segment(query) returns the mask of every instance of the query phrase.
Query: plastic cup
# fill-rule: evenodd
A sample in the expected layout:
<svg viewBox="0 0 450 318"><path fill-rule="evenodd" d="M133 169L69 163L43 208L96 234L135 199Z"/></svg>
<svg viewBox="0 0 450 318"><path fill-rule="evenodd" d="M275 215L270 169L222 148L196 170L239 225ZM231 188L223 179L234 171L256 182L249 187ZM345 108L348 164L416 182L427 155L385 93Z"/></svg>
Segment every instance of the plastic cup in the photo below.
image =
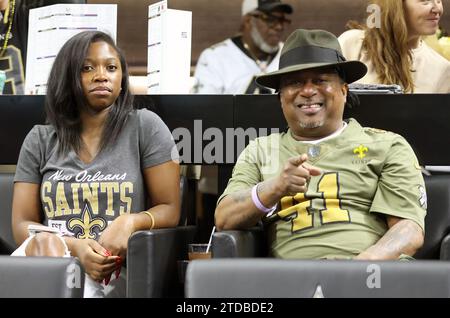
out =
<svg viewBox="0 0 450 318"><path fill-rule="evenodd" d="M211 247L208 249L208 244L189 244L188 248L188 252L189 260L206 259L208 259L212 258Z"/></svg>
<svg viewBox="0 0 450 318"><path fill-rule="evenodd" d="M185 280L185 274L187 269L188 263L189 265L189 260L178 260L177 262L179 283L184 284Z"/></svg>

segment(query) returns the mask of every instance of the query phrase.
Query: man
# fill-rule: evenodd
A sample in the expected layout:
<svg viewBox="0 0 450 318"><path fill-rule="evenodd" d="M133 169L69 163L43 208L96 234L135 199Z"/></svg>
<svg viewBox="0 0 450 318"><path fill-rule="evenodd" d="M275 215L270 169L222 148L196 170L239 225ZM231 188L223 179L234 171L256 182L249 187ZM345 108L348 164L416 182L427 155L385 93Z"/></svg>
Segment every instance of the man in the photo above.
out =
<svg viewBox="0 0 450 318"><path fill-rule="evenodd" d="M257 78L259 84L278 90L282 109L289 126L288 132L257 139L249 144L239 158L227 187L219 200L215 215L217 228L223 230L249 228L261 220L267 222L271 254L275 257L317 259L351 258L372 260L395 259L412 256L422 246L426 200L424 181L416 157L407 142L397 134L370 128L363 128L353 119L343 121L344 106L349 99L348 84L364 76L367 71L366 65L358 61L347 61L343 58L337 38L329 32L318 30L296 30L288 39L281 53L280 70Z"/></svg>
<svg viewBox="0 0 450 318"><path fill-rule="evenodd" d="M293 12L292 7L277 0L244 0L242 4L242 15L241 34L235 37L230 38L207 49L201 54L196 67L195 76L197 82L194 92L202 94L247 94L270 93L270 90L261 90L254 81L255 75L271 72L277 69L282 36L285 26L291 22L284 16Z"/></svg>

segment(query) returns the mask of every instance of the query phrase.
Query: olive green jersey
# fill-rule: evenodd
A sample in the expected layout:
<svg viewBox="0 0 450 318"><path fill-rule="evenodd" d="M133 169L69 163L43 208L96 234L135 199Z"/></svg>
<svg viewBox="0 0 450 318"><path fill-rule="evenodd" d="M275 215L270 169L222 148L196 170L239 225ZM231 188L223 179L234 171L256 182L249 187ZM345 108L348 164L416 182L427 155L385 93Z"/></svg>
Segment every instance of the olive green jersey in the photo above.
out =
<svg viewBox="0 0 450 318"><path fill-rule="evenodd" d="M270 250L274 256L284 258L350 258L357 255L378 241L387 230L385 215L413 220L423 228L426 211L426 196L423 177L414 152L404 138L391 132L370 128L363 128L354 119L350 119L348 125L340 135L315 144L301 142L294 139L290 131L253 140L240 155L226 189L219 200L225 196L236 191L250 188L259 182L278 176L288 159L305 153L309 155L308 163L322 169L322 175L311 178L307 192L281 198L277 212L265 218L269 233Z"/></svg>

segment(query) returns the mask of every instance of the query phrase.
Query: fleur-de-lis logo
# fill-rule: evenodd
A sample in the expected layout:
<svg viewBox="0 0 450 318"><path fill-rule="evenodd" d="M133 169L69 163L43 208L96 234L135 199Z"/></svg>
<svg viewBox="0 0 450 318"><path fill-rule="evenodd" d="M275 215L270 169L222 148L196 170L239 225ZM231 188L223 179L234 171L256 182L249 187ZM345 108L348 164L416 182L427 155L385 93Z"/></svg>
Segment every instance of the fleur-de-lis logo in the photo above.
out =
<svg viewBox="0 0 450 318"><path fill-rule="evenodd" d="M367 153L369 151L368 148L362 145L360 145L360 146L354 149L353 152L353 153L358 154L358 158L363 159L363 158L367 156L366 155L365 153Z"/></svg>
<svg viewBox="0 0 450 318"><path fill-rule="evenodd" d="M91 209L89 203L85 201L85 206L81 215L79 218L77 217L72 218L68 223L68 227L72 232L77 226L80 230L80 233L78 233L77 238L82 239L96 239L96 233L93 231L95 227L98 227L100 232L106 228L106 221L101 218L95 218L91 216Z"/></svg>

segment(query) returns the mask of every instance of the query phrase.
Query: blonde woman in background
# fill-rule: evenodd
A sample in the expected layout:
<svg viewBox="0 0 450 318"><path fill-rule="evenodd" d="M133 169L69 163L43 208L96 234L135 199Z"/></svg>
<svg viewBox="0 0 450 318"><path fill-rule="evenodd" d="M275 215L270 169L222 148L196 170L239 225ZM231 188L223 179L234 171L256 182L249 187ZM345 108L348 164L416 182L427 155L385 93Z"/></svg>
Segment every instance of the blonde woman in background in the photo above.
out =
<svg viewBox="0 0 450 318"><path fill-rule="evenodd" d="M368 84L400 84L406 93L450 93L450 62L438 54L423 41L421 37L435 34L443 12L443 5L441 0L375 0L371 1L381 9L380 27L370 28L366 26L344 32L339 38L345 58L350 60L355 59L360 60L368 66L368 74L357 82Z"/></svg>

